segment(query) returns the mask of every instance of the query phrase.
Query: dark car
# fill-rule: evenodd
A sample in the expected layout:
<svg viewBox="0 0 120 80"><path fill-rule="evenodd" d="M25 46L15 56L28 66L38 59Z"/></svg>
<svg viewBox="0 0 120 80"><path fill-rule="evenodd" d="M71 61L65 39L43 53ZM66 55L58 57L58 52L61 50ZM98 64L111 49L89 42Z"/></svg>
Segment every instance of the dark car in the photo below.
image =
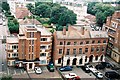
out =
<svg viewBox="0 0 120 80"><path fill-rule="evenodd" d="M50 72L54 72L54 67L53 62L49 62L49 65L48 63L47 67Z"/></svg>
<svg viewBox="0 0 120 80"><path fill-rule="evenodd" d="M105 71L105 76L110 79L120 79L120 74L115 71L107 71L106 73Z"/></svg>
<svg viewBox="0 0 120 80"><path fill-rule="evenodd" d="M99 64L94 67L97 69L105 69L105 66L101 65L103 64Z"/></svg>
<svg viewBox="0 0 120 80"><path fill-rule="evenodd" d="M115 66L111 64L112 63L106 62L101 62L102 65L107 68L113 68Z"/></svg>
<svg viewBox="0 0 120 80"><path fill-rule="evenodd" d="M65 66L58 69L61 71L72 71L72 67L70 66Z"/></svg>
<svg viewBox="0 0 120 80"><path fill-rule="evenodd" d="M81 66L81 69L87 73L90 73L90 70L85 66Z"/></svg>

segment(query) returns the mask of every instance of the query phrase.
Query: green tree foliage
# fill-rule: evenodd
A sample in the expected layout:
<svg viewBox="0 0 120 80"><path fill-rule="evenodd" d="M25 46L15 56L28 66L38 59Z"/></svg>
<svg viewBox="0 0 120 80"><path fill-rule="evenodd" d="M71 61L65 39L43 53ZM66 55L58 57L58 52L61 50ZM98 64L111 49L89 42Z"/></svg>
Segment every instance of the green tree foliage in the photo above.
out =
<svg viewBox="0 0 120 80"><path fill-rule="evenodd" d="M107 22L106 21L107 16L111 16L114 12L115 11L115 7L111 6L110 4L98 3L93 2L88 4L87 13L91 14L96 16L96 22L101 28L103 24L103 23Z"/></svg>
<svg viewBox="0 0 120 80"><path fill-rule="evenodd" d="M8 27L10 31L10 33L19 33L19 24L16 19L12 19L14 20L9 20L8 23Z"/></svg>
<svg viewBox="0 0 120 80"><path fill-rule="evenodd" d="M72 25L75 24L77 19L76 18L76 14L72 11L65 7L59 6L61 5L54 3L50 3L39 2L35 3L35 5L34 11L32 11L32 13L35 12L34 15L36 15L36 19L42 23L43 24L51 24L51 23L59 25L58 27L60 27L56 30L62 30L63 26L67 26L65 25L70 24ZM29 11L30 9L28 5ZM43 19L44 18L46 19ZM48 18L50 19L47 19Z"/></svg>
<svg viewBox="0 0 120 80"><path fill-rule="evenodd" d="M6 11L9 11L10 9L9 4L7 2L3 2L2 5L2 9Z"/></svg>
<svg viewBox="0 0 120 80"><path fill-rule="evenodd" d="M46 18L50 17L51 11L51 10L50 6L45 4L42 4L38 6L35 8L35 14L39 16L45 17Z"/></svg>
<svg viewBox="0 0 120 80"><path fill-rule="evenodd" d="M29 5L28 3L26 7L29 8L27 9L31 11L35 8L34 7L30 2Z"/></svg>

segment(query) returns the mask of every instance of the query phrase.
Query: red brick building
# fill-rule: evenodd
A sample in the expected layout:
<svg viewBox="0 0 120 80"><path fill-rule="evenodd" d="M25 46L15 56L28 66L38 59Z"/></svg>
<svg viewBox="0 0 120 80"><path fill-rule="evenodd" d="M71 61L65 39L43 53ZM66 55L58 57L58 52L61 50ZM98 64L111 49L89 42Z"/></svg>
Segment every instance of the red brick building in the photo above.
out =
<svg viewBox="0 0 120 80"><path fill-rule="evenodd" d="M120 11L115 11L113 15L108 17L107 16L106 24L104 26L105 30L108 32L109 40L107 51L107 55L108 55L112 58L117 62L120 62Z"/></svg>
<svg viewBox="0 0 120 80"><path fill-rule="evenodd" d="M91 31L87 30L83 27L76 27L70 26L69 25L68 30L67 32L65 28L64 27L63 31L56 31L54 34L54 49L53 51L54 62L56 66L61 66L63 63L63 66L70 65L70 66L74 65L78 66L83 65L86 63L91 62L99 62L104 61L106 50L108 39L108 37L107 32L103 31Z"/></svg>
<svg viewBox="0 0 120 80"><path fill-rule="evenodd" d="M52 34L48 31L41 25L37 25L37 26L33 24L29 24L27 21L27 24L21 24L20 22L19 33L17 37L7 37L6 47L7 55L8 55L7 58L8 66L15 66L16 62L19 67L26 66L27 70L35 69L34 68L34 66L41 65L47 65L48 63L51 59L52 43ZM11 57L8 56L10 55Z"/></svg>

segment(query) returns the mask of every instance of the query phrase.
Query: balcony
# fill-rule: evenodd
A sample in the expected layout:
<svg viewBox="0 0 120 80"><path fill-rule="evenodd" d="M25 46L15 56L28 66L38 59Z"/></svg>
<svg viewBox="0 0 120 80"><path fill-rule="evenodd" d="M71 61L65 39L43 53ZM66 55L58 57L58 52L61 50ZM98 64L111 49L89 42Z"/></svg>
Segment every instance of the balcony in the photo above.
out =
<svg viewBox="0 0 120 80"><path fill-rule="evenodd" d="M114 37L115 37L115 33L113 32L108 32L108 35Z"/></svg>

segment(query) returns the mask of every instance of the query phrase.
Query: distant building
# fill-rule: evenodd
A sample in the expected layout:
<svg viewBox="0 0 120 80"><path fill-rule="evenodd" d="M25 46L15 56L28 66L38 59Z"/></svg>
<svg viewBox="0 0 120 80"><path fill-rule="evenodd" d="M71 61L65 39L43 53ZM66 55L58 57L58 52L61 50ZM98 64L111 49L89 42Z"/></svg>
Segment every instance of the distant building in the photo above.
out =
<svg viewBox="0 0 120 80"><path fill-rule="evenodd" d="M113 15L109 17L107 17L106 24L104 26L105 30L108 32L109 40L107 51L107 55L108 55L112 58L117 62L120 63L120 11L115 11Z"/></svg>
<svg viewBox="0 0 120 80"><path fill-rule="evenodd" d="M31 70L31 69L33 70L35 66L38 66L47 65L51 59L52 43L52 34L48 31L41 25L37 25L37 26L29 22L30 20L25 21L21 22L20 21L19 34L18 33L17 37L10 37L12 36L7 37L6 45L7 57L7 65L10 66L15 66L22 67L24 66L28 69L26 70Z"/></svg>
<svg viewBox="0 0 120 80"><path fill-rule="evenodd" d="M17 7L14 15L15 17L18 21L19 22L23 20L24 22L23 18L24 19L27 17L32 15L32 14L27 8L23 7Z"/></svg>
<svg viewBox="0 0 120 80"><path fill-rule="evenodd" d="M16 9L16 8L20 7L24 7L25 8L27 4L31 3L31 4L35 5L35 1L33 0L7 0L8 3L10 7L10 13L11 11L12 15L15 15Z"/></svg>
<svg viewBox="0 0 120 80"><path fill-rule="evenodd" d="M98 62L105 61L106 47L107 47L108 37L107 32L103 31L90 31L83 27L76 27L70 26L69 25L68 30L67 32L65 28L64 27L63 31L58 31L54 32L54 46L53 51L54 51L53 55L55 56L53 56L54 64L57 66L61 66L63 63L63 66L70 65L70 66L74 65L79 66L86 64L84 63L93 62Z"/></svg>

